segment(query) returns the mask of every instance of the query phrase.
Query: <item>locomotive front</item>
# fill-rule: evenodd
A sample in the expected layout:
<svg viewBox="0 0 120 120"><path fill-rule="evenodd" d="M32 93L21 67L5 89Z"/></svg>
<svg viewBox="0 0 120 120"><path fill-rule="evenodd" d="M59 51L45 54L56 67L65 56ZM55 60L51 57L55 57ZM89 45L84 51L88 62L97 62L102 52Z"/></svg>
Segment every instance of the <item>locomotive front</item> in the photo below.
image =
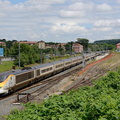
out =
<svg viewBox="0 0 120 120"><path fill-rule="evenodd" d="M8 93L11 88L15 85L15 81L13 80L14 76L12 75L0 75L0 94L4 94Z"/></svg>

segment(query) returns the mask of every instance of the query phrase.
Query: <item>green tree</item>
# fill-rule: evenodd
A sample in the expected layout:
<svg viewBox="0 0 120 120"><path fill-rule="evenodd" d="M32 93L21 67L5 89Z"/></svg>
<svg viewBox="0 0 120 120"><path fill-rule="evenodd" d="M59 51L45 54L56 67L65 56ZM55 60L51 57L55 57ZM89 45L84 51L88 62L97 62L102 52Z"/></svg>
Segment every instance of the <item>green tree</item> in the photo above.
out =
<svg viewBox="0 0 120 120"><path fill-rule="evenodd" d="M72 41L70 42L69 42L65 45L65 49L67 53L71 54L73 50L72 51L72 46L74 42Z"/></svg>
<svg viewBox="0 0 120 120"><path fill-rule="evenodd" d="M77 43L78 43L82 45L83 45L84 52L85 51L89 50L88 49L88 46L89 40L85 38L77 38Z"/></svg>
<svg viewBox="0 0 120 120"><path fill-rule="evenodd" d="M61 55L64 55L65 54L65 50L63 49L61 45L59 45L58 50Z"/></svg>
<svg viewBox="0 0 120 120"><path fill-rule="evenodd" d="M32 64L36 62L39 63L40 63L40 59L41 55L40 57L40 51L37 45L35 45L31 46L26 44L20 44L20 62L22 68L24 65ZM19 44L17 43L15 43L15 45L14 43L10 49L11 54L10 52L10 54L16 56L16 60L14 62L15 65L19 65Z"/></svg>

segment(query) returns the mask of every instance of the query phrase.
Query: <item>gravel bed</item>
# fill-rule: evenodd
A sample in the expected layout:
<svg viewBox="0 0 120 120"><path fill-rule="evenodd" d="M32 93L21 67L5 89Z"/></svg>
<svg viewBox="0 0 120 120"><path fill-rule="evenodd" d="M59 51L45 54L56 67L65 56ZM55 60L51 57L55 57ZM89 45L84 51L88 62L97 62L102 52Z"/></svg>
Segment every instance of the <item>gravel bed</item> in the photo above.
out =
<svg viewBox="0 0 120 120"><path fill-rule="evenodd" d="M17 95L13 95L13 96L6 99L0 101L0 110L1 108L0 113L0 120L2 120L2 116L7 115L9 114L11 110L17 109L21 109L24 107L20 104L14 104L15 101L17 97ZM24 92L22 93L30 93L37 90L38 89L42 87L43 87L43 85L42 85L35 87L29 90L27 90ZM46 84L44 84L45 87ZM21 97L22 97L22 96L21 95ZM3 118L3 120L4 120L4 119Z"/></svg>

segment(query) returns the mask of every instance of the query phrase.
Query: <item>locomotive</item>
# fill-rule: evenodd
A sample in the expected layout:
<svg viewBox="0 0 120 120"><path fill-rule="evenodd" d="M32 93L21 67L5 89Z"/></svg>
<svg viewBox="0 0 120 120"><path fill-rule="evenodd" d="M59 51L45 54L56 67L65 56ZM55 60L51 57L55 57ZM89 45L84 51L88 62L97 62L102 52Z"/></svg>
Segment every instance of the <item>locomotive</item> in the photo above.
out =
<svg viewBox="0 0 120 120"><path fill-rule="evenodd" d="M13 70L1 73L0 74L0 94L6 94L11 93L28 85L39 81L42 80L42 79L55 74L59 72L61 72L65 70L70 68L79 64L82 64L83 57L82 56L78 56L76 57L70 58L49 63L42 64L31 67L28 67L24 69L25 68L21 69L17 69L13 71ZM89 53L91 54L87 54L84 56L84 60L86 61L99 55L99 53Z"/></svg>

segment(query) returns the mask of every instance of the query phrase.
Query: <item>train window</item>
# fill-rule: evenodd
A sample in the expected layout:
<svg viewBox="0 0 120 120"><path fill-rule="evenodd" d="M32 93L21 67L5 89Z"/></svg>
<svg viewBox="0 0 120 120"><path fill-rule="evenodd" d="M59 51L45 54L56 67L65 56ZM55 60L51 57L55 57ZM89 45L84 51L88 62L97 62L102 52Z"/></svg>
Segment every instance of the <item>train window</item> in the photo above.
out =
<svg viewBox="0 0 120 120"><path fill-rule="evenodd" d="M58 65L56 65L56 68L61 67L64 65L62 64Z"/></svg>
<svg viewBox="0 0 120 120"><path fill-rule="evenodd" d="M43 69L42 72L43 74L45 71L45 69Z"/></svg>
<svg viewBox="0 0 120 120"><path fill-rule="evenodd" d="M52 67L44 69L41 71L42 73L52 70Z"/></svg>
<svg viewBox="0 0 120 120"><path fill-rule="evenodd" d="M72 62L67 62L66 65L70 64Z"/></svg>
<svg viewBox="0 0 120 120"><path fill-rule="evenodd" d="M40 74L40 70L37 70L37 76L41 75Z"/></svg>
<svg viewBox="0 0 120 120"><path fill-rule="evenodd" d="M6 80L7 76L0 76L0 83Z"/></svg>
<svg viewBox="0 0 120 120"><path fill-rule="evenodd" d="M47 71L51 70L49 69L51 68L47 68Z"/></svg>
<svg viewBox="0 0 120 120"><path fill-rule="evenodd" d="M24 73L16 76L16 83L19 83L34 77L34 72L32 71L33 72Z"/></svg>

